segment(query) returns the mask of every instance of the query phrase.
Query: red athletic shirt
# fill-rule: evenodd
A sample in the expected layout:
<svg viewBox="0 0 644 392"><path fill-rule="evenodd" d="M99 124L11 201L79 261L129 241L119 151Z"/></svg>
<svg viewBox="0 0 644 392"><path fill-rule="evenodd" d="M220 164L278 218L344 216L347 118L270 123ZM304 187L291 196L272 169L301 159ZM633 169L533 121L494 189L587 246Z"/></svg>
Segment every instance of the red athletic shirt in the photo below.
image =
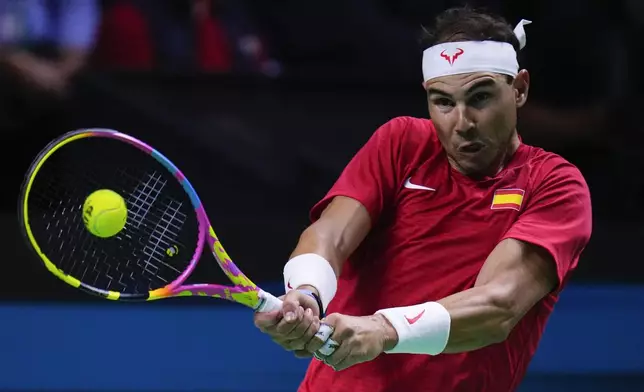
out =
<svg viewBox="0 0 644 392"><path fill-rule="evenodd" d="M370 315L382 308L406 306L437 300L472 287L484 262L495 246L504 238L514 238L539 245L551 253L556 264L560 283L559 289L535 305L516 326L506 341L467 353L437 355L383 354L374 360L337 372L321 362L312 360L299 392L421 392L508 392L517 388L536 349L559 292L574 269L591 233L591 206L588 186L578 169L559 156L522 143L509 163L497 176L474 181L450 167L431 120L398 117L381 126L350 162L328 194L312 210L312 219L316 220L334 196L348 196L361 202L371 214L373 230L344 266L338 284L338 291L326 312L360 316Z"/></svg>

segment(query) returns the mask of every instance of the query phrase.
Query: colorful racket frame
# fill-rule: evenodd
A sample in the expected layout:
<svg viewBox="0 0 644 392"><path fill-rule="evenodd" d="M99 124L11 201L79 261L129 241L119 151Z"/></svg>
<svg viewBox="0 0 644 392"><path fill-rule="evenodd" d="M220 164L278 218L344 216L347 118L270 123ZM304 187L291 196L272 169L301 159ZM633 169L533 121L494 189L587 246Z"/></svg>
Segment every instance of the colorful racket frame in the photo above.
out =
<svg viewBox="0 0 644 392"><path fill-rule="evenodd" d="M212 227L197 193L181 171L165 156L147 144L129 135L111 129L84 129L67 133L50 143L34 161L23 185L20 210L20 220L29 243L51 273L73 287L112 300L149 301L165 298L184 296L205 296L225 299L242 304L258 311L267 311L281 308L281 300L264 291L249 279L232 261L219 240ZM86 284L58 268L41 249L32 232L29 222L29 197L32 186L44 162L58 150L69 143L91 137L100 137L122 141L148 154L167 169L179 182L189 197L195 210L199 226L197 247L188 266L177 279L164 287L140 294L131 294L102 290ZM229 286L214 284L197 284L187 285L183 284L194 270L202 254L205 242L207 242L217 262L234 286Z"/></svg>

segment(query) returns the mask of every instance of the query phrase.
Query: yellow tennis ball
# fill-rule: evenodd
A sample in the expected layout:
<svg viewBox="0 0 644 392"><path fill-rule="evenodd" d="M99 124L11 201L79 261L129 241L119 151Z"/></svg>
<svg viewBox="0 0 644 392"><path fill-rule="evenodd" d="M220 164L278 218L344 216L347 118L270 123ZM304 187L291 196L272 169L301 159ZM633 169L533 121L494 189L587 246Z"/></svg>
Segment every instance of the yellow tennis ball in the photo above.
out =
<svg viewBox="0 0 644 392"><path fill-rule="evenodd" d="M83 220L87 229L96 236L103 238L107 238L115 235L121 231L124 227L127 219L127 208L124 199L117 193L108 189L102 189L94 192L88 196L83 205Z"/></svg>

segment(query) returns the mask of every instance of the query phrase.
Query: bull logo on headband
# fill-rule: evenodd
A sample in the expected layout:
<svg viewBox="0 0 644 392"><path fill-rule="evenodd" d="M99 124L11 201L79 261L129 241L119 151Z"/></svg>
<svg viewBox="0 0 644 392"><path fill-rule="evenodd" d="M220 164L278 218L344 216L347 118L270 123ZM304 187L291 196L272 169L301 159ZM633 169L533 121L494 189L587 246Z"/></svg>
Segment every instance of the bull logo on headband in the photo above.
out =
<svg viewBox="0 0 644 392"><path fill-rule="evenodd" d="M441 57L448 61L450 65L453 65L456 60L460 55L464 53L464 50L460 48L456 48L456 51L452 54L446 54L447 50L443 50L440 54Z"/></svg>

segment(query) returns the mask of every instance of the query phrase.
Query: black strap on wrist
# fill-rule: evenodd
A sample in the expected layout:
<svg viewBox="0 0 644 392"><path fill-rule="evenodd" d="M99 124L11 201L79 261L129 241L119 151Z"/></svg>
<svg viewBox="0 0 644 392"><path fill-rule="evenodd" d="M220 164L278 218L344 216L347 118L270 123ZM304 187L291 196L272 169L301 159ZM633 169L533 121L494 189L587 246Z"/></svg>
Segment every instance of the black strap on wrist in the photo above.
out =
<svg viewBox="0 0 644 392"><path fill-rule="evenodd" d="M303 289L296 289L299 291L305 294L314 298L317 303L319 309L320 319L325 317L325 310L324 310L322 302L319 296L315 293L309 290Z"/></svg>

